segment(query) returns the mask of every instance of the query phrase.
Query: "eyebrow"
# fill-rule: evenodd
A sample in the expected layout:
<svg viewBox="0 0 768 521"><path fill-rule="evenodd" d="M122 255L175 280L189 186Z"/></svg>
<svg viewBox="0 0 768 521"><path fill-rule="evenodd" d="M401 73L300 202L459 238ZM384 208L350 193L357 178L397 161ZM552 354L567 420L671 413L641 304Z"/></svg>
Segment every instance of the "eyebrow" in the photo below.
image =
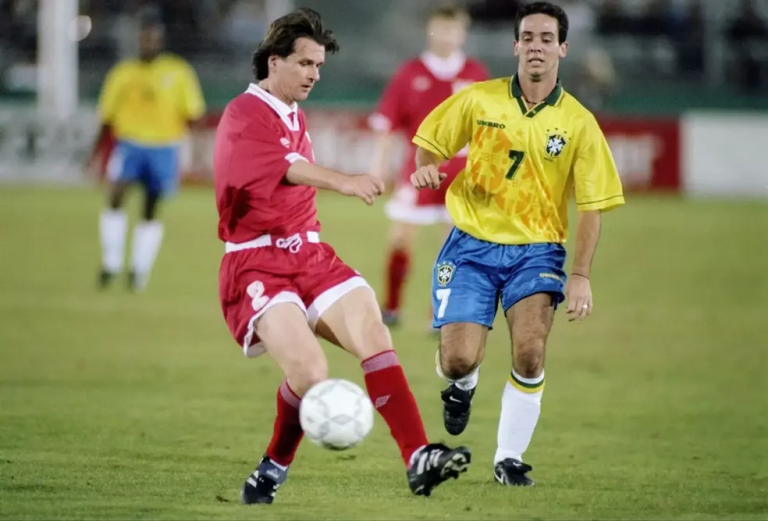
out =
<svg viewBox="0 0 768 521"><path fill-rule="evenodd" d="M544 36L549 35L554 36L555 33L554 33L550 31L545 31L540 33L538 33ZM532 31L524 31L523 30L522 35L533 35L536 34Z"/></svg>

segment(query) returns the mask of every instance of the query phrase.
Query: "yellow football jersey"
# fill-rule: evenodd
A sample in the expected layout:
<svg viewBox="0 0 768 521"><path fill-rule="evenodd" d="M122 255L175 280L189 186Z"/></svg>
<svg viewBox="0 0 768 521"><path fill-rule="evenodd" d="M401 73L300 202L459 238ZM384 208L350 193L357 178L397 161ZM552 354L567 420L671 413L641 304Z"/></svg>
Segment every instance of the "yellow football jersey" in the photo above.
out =
<svg viewBox="0 0 768 521"><path fill-rule="evenodd" d="M609 147L594 116L558 84L544 102L530 108L526 106L517 76L472 84L448 98L424 119L412 140L415 144L448 160L469 142L469 151L466 167L449 186L445 204L457 228L479 239L500 244L565 243L568 235L568 198L574 189L578 210L606 210L624 203L622 185Z"/></svg>
<svg viewBox="0 0 768 521"><path fill-rule="evenodd" d="M130 141L140 145L159 146L176 143L186 132L188 122L202 116L205 111L205 104L196 73L185 60L169 54L162 54L150 62L132 59L121 62L108 73L99 99L98 112L103 122L110 125L118 139Z"/></svg>

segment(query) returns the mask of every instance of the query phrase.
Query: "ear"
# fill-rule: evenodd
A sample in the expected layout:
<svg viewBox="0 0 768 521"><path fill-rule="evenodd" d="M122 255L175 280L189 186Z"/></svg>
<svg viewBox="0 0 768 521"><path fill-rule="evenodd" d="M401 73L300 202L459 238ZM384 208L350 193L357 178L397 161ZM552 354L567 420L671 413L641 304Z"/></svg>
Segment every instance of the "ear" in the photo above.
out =
<svg viewBox="0 0 768 521"><path fill-rule="evenodd" d="M279 56L278 56L274 54L269 56L268 61L268 65L269 69L272 69L277 66L277 61L279 60Z"/></svg>
<svg viewBox="0 0 768 521"><path fill-rule="evenodd" d="M514 56L519 56L519 43L516 39L514 42Z"/></svg>
<svg viewBox="0 0 768 521"><path fill-rule="evenodd" d="M560 58L564 58L567 56L568 46L568 42L563 42L565 43L560 44L559 55Z"/></svg>

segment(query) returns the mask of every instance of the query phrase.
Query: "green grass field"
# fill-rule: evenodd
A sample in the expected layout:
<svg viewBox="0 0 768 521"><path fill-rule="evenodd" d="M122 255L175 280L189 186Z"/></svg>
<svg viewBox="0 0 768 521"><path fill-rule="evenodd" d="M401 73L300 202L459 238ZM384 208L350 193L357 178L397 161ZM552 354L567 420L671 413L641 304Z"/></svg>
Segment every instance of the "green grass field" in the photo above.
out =
<svg viewBox="0 0 768 521"><path fill-rule="evenodd" d="M200 189L183 192L165 211L167 238L146 294L128 294L123 283L102 294L94 288L99 258L97 218L102 199L98 191L0 188L0 517L8 519L753 519L768 519L768 360L765 322L768 318L768 204L738 202L684 202L676 199L631 197L626 207L607 214L593 274L595 314L583 324L571 324L559 313L549 345L543 413L527 459L534 467L534 489L502 489L491 475L500 396L510 365L507 333L500 326L491 335L470 425L462 436L453 440L442 430L439 381L433 367L436 341L426 335L431 262L441 241L440 229L427 230L420 246L407 296L406 324L393 335L432 439L468 444L475 453L469 472L437 489L430 499L411 497L394 442L379 416L370 438L348 453L326 452L306 442L301 448L289 479L270 508L239 505L239 487L262 454L271 433L275 390L281 378L270 359L246 360L228 334L217 301L217 273L223 246L217 241L213 193ZM354 200L324 194L319 201L325 238L339 253L380 289L386 226L381 203L370 209ZM332 375L363 383L354 359L328 346Z"/></svg>

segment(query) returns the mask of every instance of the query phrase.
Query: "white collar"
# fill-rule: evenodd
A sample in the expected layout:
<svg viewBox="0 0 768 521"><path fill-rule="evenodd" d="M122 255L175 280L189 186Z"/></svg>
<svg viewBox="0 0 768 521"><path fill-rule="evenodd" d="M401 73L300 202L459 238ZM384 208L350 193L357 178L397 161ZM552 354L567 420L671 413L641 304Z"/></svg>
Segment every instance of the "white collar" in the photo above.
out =
<svg viewBox="0 0 768 521"><path fill-rule="evenodd" d="M289 106L285 103L255 83L250 83L246 92L259 98L272 108L286 125L291 130L298 131L300 126L297 115L296 115L298 107L296 101Z"/></svg>
<svg viewBox="0 0 768 521"><path fill-rule="evenodd" d="M437 78L444 81L455 78L462 70L465 66L466 58L465 54L461 52L457 52L447 58L441 58L429 51L425 51L421 56L421 60L428 70Z"/></svg>

